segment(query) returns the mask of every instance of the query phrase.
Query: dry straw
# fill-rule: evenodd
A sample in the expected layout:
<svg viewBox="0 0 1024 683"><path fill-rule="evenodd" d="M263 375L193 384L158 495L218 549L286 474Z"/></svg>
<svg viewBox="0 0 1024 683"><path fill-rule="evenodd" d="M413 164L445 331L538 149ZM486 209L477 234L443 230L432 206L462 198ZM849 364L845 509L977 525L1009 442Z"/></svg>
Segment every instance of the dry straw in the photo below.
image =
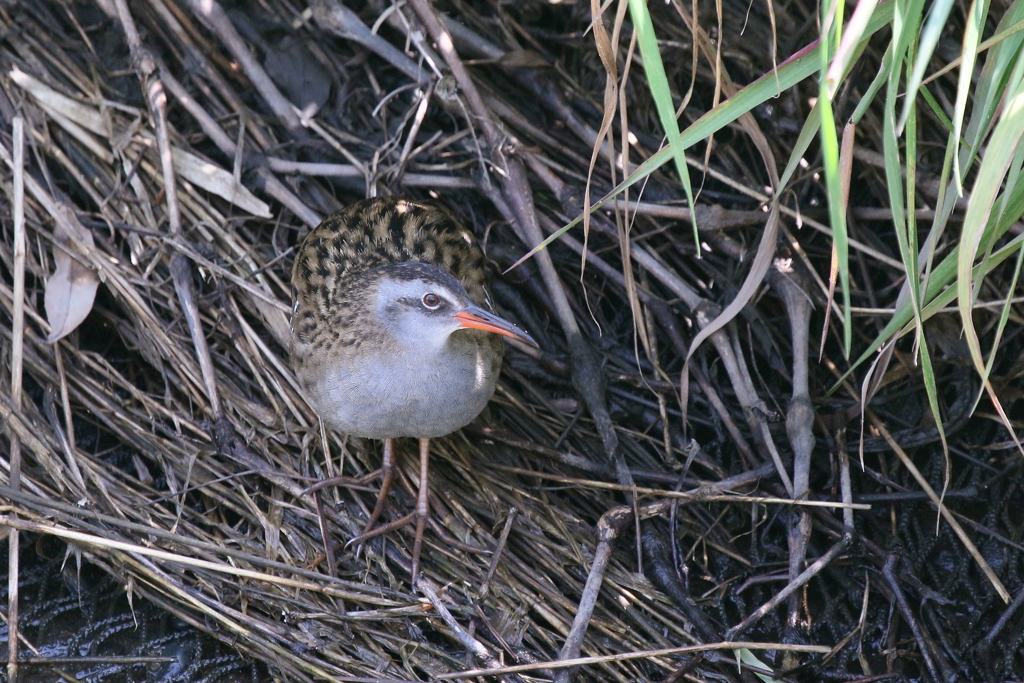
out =
<svg viewBox="0 0 1024 683"><path fill-rule="evenodd" d="M287 339L291 246L344 195L436 188L471 220L498 265L506 266L527 251L523 243L565 221L556 201L519 234L491 220L521 215L514 183L526 177L522 165L499 166L507 144L527 149L529 170L551 191L579 186L591 145L535 127L525 83L480 80L480 92L432 99L434 70L454 57L434 52L422 29L410 8L396 5L379 16L389 36L409 35L409 52L380 44L381 31L340 29L323 13L337 5L316 1L312 18L285 2L251 3L253 15L231 17L247 34L232 33L224 15L200 13L210 2L141 1L130 3L23 2L16 17L0 9L0 196L14 206L16 174L25 171L26 296L24 350L11 366L15 290L0 280L0 407L6 444L25 458L19 482L3 473L10 529L57 535L143 596L255 657L291 680L418 680L456 671L583 655L587 681L660 680L679 667L679 653L699 641L687 619L637 571L631 541L609 560L584 641L564 651L595 553L597 519L627 498L586 480L616 480L629 493L636 472L664 472L639 484L671 487L684 482L661 462L682 458L679 375L636 365L631 310L661 316L667 309L644 277L627 287L614 251L588 255L586 278L579 282L577 255L564 258L560 285L547 254L499 284L498 301L543 340L544 360L513 354L490 411L469 429L438 441L433 449L431 515L423 558L424 590L414 594L407 583L409 529L391 533L356 552L343 544L362 529L375 482L306 492L317 481L342 472L356 478L379 465L374 446L322 432L288 370ZM633 256L673 296L700 301L684 283L686 245L654 231ZM748 563L715 518L725 507L702 489L700 513L666 504L655 514L680 516L699 544ZM580 330L599 339L588 306L595 307L607 339L603 373L613 381L609 404L586 386L580 403L568 367L587 368ZM313 100L320 86L345 115L329 119L290 103L265 74L274 67L279 81L309 74ZM749 483L767 472L726 410L720 419L751 467L733 483ZM483 56L495 46L473 32L488 25L469 13L456 31L463 50ZM18 273L15 233L4 219L0 270ZM15 112L24 117L25 159L15 160L9 131ZM708 482L725 478L726 472L700 454L690 468ZM406 491L415 470L411 444L398 445ZM710 407L724 405L698 368L695 374ZM480 105L499 115L499 120L468 128ZM722 253L740 255L743 248L723 234L713 238ZM604 217L592 226L614 245L616 225ZM752 386L744 367L729 363L735 381ZM400 516L410 497L393 496L390 512ZM553 469L566 479L552 482L529 474ZM9 389L23 367L25 394ZM756 392L736 389L740 400L756 400ZM477 210L483 195L497 211Z"/></svg>

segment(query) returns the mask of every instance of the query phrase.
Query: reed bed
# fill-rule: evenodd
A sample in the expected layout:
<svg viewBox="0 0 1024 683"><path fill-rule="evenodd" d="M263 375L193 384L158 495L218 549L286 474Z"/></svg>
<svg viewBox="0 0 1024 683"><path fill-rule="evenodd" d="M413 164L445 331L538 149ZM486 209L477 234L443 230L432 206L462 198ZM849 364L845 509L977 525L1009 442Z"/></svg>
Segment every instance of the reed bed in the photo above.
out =
<svg viewBox="0 0 1024 683"><path fill-rule="evenodd" d="M577 675L588 681L754 680L751 667L849 673L865 662L909 672L926 668L915 656L895 656L891 556L885 552L888 515L853 497L848 449L830 439L842 422L793 416L792 403L852 418L854 398L821 399L846 362L806 366L827 308L830 242L811 173L796 194L811 207L785 218L778 262L752 305L684 365L693 334L735 296L768 218L757 146L738 125L720 131L700 195L701 259L678 183L666 165L639 190L595 214L586 237L580 228L510 271L539 240L579 215L593 155L594 200L662 145L655 108L639 74L611 96L628 106L632 159L615 158L623 142L600 131L605 67L589 33L589 6L450 2L442 15L426 3L363 5L358 13L326 0L301 7L284 0L222 5L181 0L77 2L42 0L0 7L0 402L7 529L61 537L73 554L101 567L139 595L262 662L281 680L439 680L448 673L522 665L529 670L494 674L508 680ZM418 591L408 584L410 529L397 530L354 550L345 541L361 532L374 498L380 445L324 430L299 391L288 362L289 277L295 246L319 219L353 199L376 193L439 199L472 226L488 253L496 307L539 339L542 352L509 351L498 392L485 414L466 430L432 442L431 506ZM726 7L724 53L735 78L750 81L772 68L772 54L745 55L742 43L773 45L772 20L791 48L808 29L790 15L754 8L742 38L745 7ZM946 540L963 574L958 589L984 595L975 627L996 620L1002 600L947 527L936 538L918 526L931 512L892 523L913 526L924 557ZM656 8L671 77L689 70L692 36L673 8ZM792 90L756 121L771 144L785 149L797 138L786 112L804 106ZM395 519L409 511L415 488L415 444L399 442L400 476L385 515ZM795 496L823 503L811 509L787 504L800 480L786 434L787 416L817 455ZM853 488L876 493L919 489L888 455L877 480L855 471ZM420 8L450 34L479 91L477 104L448 69L451 61ZM952 333L943 406L967 415L956 399L977 389L958 368ZM714 107L718 76L701 64L694 72L691 111ZM897 278L899 261L878 244L857 242L854 257ZM25 277L24 341L16 339L15 273ZM817 559L821 566L786 596L778 591ZM24 211L25 259L15 253L17 211ZM834 326L826 342L826 359L842 359ZM310 492L315 483L340 474L350 481ZM802 548L785 540L801 523L807 526ZM942 472L935 459L922 469L935 485ZM23 152L16 154L15 118L23 125ZM917 387L906 372L890 391ZM524 205L536 211L533 226L520 222ZM914 426L887 420L896 436ZM997 483L1007 506L1016 494ZM860 218L873 220L866 197Z"/></svg>

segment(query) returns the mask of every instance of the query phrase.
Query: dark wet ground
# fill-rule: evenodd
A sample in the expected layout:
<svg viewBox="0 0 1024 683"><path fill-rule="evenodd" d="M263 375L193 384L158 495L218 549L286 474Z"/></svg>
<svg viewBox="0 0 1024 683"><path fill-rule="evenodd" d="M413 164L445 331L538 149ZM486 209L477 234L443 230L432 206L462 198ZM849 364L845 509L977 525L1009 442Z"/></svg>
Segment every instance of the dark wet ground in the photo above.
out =
<svg viewBox="0 0 1024 683"><path fill-rule="evenodd" d="M38 683L64 680L97 683L251 683L271 680L265 668L243 657L236 651L136 595L130 605L125 589L96 567L86 562L79 568L74 555L64 561L65 547L59 542L28 537L23 543L21 572L20 630L23 637L20 658L110 658L109 662L91 662L23 666L18 674L20 683ZM0 559L4 571L0 579L0 599L7 606L7 549L4 543ZM139 657L164 657L171 662L130 663L126 660ZM6 660L7 623L0 624L0 642ZM25 639L39 651L34 654L25 643ZM0 681L7 681L6 670L1 670Z"/></svg>

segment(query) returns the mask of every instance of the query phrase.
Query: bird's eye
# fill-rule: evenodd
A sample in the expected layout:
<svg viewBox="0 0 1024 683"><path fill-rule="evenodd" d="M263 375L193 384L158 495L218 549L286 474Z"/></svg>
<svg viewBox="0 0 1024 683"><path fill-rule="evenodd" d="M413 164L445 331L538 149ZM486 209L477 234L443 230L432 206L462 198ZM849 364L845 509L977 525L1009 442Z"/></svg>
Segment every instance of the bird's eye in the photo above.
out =
<svg viewBox="0 0 1024 683"><path fill-rule="evenodd" d="M425 307L432 310L438 308L441 302L441 300L439 296L433 293L428 293L423 296L422 301Z"/></svg>

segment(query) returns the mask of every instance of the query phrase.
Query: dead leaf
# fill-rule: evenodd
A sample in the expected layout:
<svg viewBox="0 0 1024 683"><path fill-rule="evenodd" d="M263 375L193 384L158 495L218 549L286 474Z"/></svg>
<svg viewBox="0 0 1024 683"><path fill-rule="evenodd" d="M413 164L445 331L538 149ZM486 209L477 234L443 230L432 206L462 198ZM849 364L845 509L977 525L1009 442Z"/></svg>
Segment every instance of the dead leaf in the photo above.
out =
<svg viewBox="0 0 1024 683"><path fill-rule="evenodd" d="M196 155L174 147L172 150L174 169L180 176L198 186L220 197L255 216L266 218L272 218L269 205L256 197L243 185L237 182L231 173Z"/></svg>
<svg viewBox="0 0 1024 683"><path fill-rule="evenodd" d="M76 329L91 311L99 283L99 279L96 273L73 258L64 249L56 248L53 257L56 269L46 284L44 304L47 318L52 330L45 342L54 343ZM75 249L68 231L73 229L75 237L89 248L95 246L91 232L82 225L72 211L65 205L59 205L57 209L62 218L55 223L54 236L58 244L70 250Z"/></svg>

